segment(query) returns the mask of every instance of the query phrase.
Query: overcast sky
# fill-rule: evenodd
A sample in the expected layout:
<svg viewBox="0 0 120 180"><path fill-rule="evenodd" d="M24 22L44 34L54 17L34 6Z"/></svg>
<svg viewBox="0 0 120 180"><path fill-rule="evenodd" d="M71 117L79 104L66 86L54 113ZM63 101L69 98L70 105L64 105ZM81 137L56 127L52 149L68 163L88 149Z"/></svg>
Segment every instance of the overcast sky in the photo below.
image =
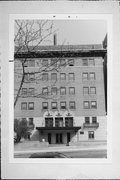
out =
<svg viewBox="0 0 120 180"><path fill-rule="evenodd" d="M64 43L65 45L79 44L101 44L107 32L107 25L106 21L100 20L57 20L52 22L54 22L54 29L57 29L57 45L60 45ZM44 46L45 44L49 45L53 45L53 36L51 36L48 42L44 42Z"/></svg>

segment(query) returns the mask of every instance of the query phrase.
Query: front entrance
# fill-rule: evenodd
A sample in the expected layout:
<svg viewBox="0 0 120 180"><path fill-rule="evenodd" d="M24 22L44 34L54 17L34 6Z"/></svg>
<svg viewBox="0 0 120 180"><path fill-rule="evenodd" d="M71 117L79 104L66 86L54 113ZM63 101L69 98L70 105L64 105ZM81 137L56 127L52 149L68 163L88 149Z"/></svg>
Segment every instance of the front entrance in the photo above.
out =
<svg viewBox="0 0 120 180"><path fill-rule="evenodd" d="M51 133L48 133L48 141L50 145L51 143Z"/></svg>
<svg viewBox="0 0 120 180"><path fill-rule="evenodd" d="M56 136L56 142L57 144L61 144L62 142L62 133L57 133Z"/></svg>
<svg viewBox="0 0 120 180"><path fill-rule="evenodd" d="M70 133L67 133L67 143L71 142L70 141Z"/></svg>

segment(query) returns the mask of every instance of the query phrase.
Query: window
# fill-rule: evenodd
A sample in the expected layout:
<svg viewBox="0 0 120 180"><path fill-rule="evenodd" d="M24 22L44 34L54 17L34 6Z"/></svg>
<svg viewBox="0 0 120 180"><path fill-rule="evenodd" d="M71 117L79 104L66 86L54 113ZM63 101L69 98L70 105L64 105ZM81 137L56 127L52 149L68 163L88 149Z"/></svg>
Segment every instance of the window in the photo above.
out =
<svg viewBox="0 0 120 180"><path fill-rule="evenodd" d="M69 73L69 78L67 79L71 80L75 80L75 74L73 73Z"/></svg>
<svg viewBox="0 0 120 180"><path fill-rule="evenodd" d="M83 93L84 95L88 95L89 93L89 88L87 87L83 87Z"/></svg>
<svg viewBox="0 0 120 180"><path fill-rule="evenodd" d="M27 95L27 88L22 88L22 95L25 96Z"/></svg>
<svg viewBox="0 0 120 180"><path fill-rule="evenodd" d="M75 88L73 87L69 87L69 93L70 95L74 95L75 93Z"/></svg>
<svg viewBox="0 0 120 180"><path fill-rule="evenodd" d="M66 80L66 74L64 73L60 73L60 80Z"/></svg>
<svg viewBox="0 0 120 180"><path fill-rule="evenodd" d="M95 64L95 62L93 58L89 59L89 64L90 66L94 66Z"/></svg>
<svg viewBox="0 0 120 180"><path fill-rule="evenodd" d="M62 117L59 117L55 118L55 127L63 127L63 118Z"/></svg>
<svg viewBox="0 0 120 180"><path fill-rule="evenodd" d="M48 95L48 88L43 88L42 91L43 96L44 95Z"/></svg>
<svg viewBox="0 0 120 180"><path fill-rule="evenodd" d="M33 73L29 74L29 79L30 81L34 81L35 79L35 75L36 74Z"/></svg>
<svg viewBox="0 0 120 180"><path fill-rule="evenodd" d="M21 110L27 110L27 102L22 102L21 105Z"/></svg>
<svg viewBox="0 0 120 180"><path fill-rule="evenodd" d="M94 131L88 131L88 135L89 139L94 139Z"/></svg>
<svg viewBox="0 0 120 180"><path fill-rule="evenodd" d="M28 61L29 63L29 67L35 67L35 60L30 60Z"/></svg>
<svg viewBox="0 0 120 180"><path fill-rule="evenodd" d="M48 73L43 73L42 76L42 80L44 81L48 81Z"/></svg>
<svg viewBox="0 0 120 180"><path fill-rule="evenodd" d="M60 108L62 109L66 109L66 102L60 102Z"/></svg>
<svg viewBox="0 0 120 180"><path fill-rule="evenodd" d="M90 118L89 117L85 117L85 123L88 124L90 123Z"/></svg>
<svg viewBox="0 0 120 180"><path fill-rule="evenodd" d="M51 103L52 109L57 109L57 102L53 102Z"/></svg>
<svg viewBox="0 0 120 180"><path fill-rule="evenodd" d="M83 66L88 66L88 59L82 59L82 62Z"/></svg>
<svg viewBox="0 0 120 180"><path fill-rule="evenodd" d="M92 117L92 123L95 124L97 123L97 117Z"/></svg>
<svg viewBox="0 0 120 180"><path fill-rule="evenodd" d="M48 66L48 61L49 60L45 59L42 61L42 65L44 66Z"/></svg>
<svg viewBox="0 0 120 180"><path fill-rule="evenodd" d="M29 102L28 107L29 110L34 110L34 102Z"/></svg>
<svg viewBox="0 0 120 180"><path fill-rule="evenodd" d="M66 88L65 87L61 87L60 90L60 95L65 95L66 93Z"/></svg>
<svg viewBox="0 0 120 180"><path fill-rule="evenodd" d="M90 80L95 80L95 72L91 72L89 75Z"/></svg>
<svg viewBox="0 0 120 180"><path fill-rule="evenodd" d="M33 125L33 118L29 118L29 125Z"/></svg>
<svg viewBox="0 0 120 180"><path fill-rule="evenodd" d="M84 109L89 109L89 101L84 101Z"/></svg>
<svg viewBox="0 0 120 180"><path fill-rule="evenodd" d="M96 94L96 87L90 87L90 94Z"/></svg>
<svg viewBox="0 0 120 180"><path fill-rule="evenodd" d="M28 76L29 78L28 74L25 74L24 76L24 80L25 82L29 80Z"/></svg>
<svg viewBox="0 0 120 180"><path fill-rule="evenodd" d="M55 66L56 68L57 64L57 59L51 59L51 66Z"/></svg>
<svg viewBox="0 0 120 180"><path fill-rule="evenodd" d="M74 59L69 59L68 62L69 67L70 66L74 66Z"/></svg>
<svg viewBox="0 0 120 180"><path fill-rule="evenodd" d="M88 73L83 73L82 76L83 80L88 80Z"/></svg>
<svg viewBox="0 0 120 180"><path fill-rule="evenodd" d="M63 66L67 63L66 62L65 59L61 59L60 61L60 65Z"/></svg>
<svg viewBox="0 0 120 180"><path fill-rule="evenodd" d="M57 74L56 73L52 73L51 76L51 80L56 81L57 79Z"/></svg>
<svg viewBox="0 0 120 180"><path fill-rule="evenodd" d="M84 134L84 131L80 131L80 134Z"/></svg>
<svg viewBox="0 0 120 180"><path fill-rule="evenodd" d="M97 107L97 102L95 101L91 101L91 109L96 109Z"/></svg>
<svg viewBox="0 0 120 180"><path fill-rule="evenodd" d="M75 101L70 101L69 104L69 108L71 109L75 109Z"/></svg>
<svg viewBox="0 0 120 180"><path fill-rule="evenodd" d="M48 109L48 102L43 102L42 105L42 109Z"/></svg>
<svg viewBox="0 0 120 180"><path fill-rule="evenodd" d="M65 117L65 127L73 127L73 117Z"/></svg>
<svg viewBox="0 0 120 180"><path fill-rule="evenodd" d="M47 117L49 118L45 118L45 127L53 127L53 118L51 117Z"/></svg>
<svg viewBox="0 0 120 180"><path fill-rule="evenodd" d="M56 87L52 87L51 90L51 94L53 95L57 95L57 88Z"/></svg>
<svg viewBox="0 0 120 180"><path fill-rule="evenodd" d="M34 95L34 88L29 88L29 95L32 95L30 96Z"/></svg>

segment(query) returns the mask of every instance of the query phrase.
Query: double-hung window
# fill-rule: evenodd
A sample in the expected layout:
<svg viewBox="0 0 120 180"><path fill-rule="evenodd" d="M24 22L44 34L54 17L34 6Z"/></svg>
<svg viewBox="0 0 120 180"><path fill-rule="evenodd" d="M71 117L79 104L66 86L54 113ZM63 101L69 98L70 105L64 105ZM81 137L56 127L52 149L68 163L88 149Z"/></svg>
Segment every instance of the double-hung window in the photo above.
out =
<svg viewBox="0 0 120 180"><path fill-rule="evenodd" d="M34 102L29 102L28 105L28 109L30 110L34 110Z"/></svg>
<svg viewBox="0 0 120 180"><path fill-rule="evenodd" d="M66 93L66 88L65 87L61 87L60 90L60 95L65 95Z"/></svg>

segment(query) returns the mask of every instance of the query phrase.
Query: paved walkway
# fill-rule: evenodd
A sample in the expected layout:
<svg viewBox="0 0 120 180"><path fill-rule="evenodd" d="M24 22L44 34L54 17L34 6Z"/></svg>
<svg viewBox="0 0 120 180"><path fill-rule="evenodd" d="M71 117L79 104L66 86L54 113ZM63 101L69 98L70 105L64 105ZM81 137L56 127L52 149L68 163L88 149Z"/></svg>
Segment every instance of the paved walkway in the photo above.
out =
<svg viewBox="0 0 120 180"><path fill-rule="evenodd" d="M78 151L82 150L80 151L86 150L84 151L91 150L105 150L107 149L106 145L99 145L95 146L81 146L83 147L79 146L62 146L46 147L46 148L44 147L40 149L41 148L28 149L30 148L22 150L16 149L15 150L15 154L22 153L20 154L24 153L23 154L27 153L42 152L63 152L67 151L65 152L72 151Z"/></svg>

